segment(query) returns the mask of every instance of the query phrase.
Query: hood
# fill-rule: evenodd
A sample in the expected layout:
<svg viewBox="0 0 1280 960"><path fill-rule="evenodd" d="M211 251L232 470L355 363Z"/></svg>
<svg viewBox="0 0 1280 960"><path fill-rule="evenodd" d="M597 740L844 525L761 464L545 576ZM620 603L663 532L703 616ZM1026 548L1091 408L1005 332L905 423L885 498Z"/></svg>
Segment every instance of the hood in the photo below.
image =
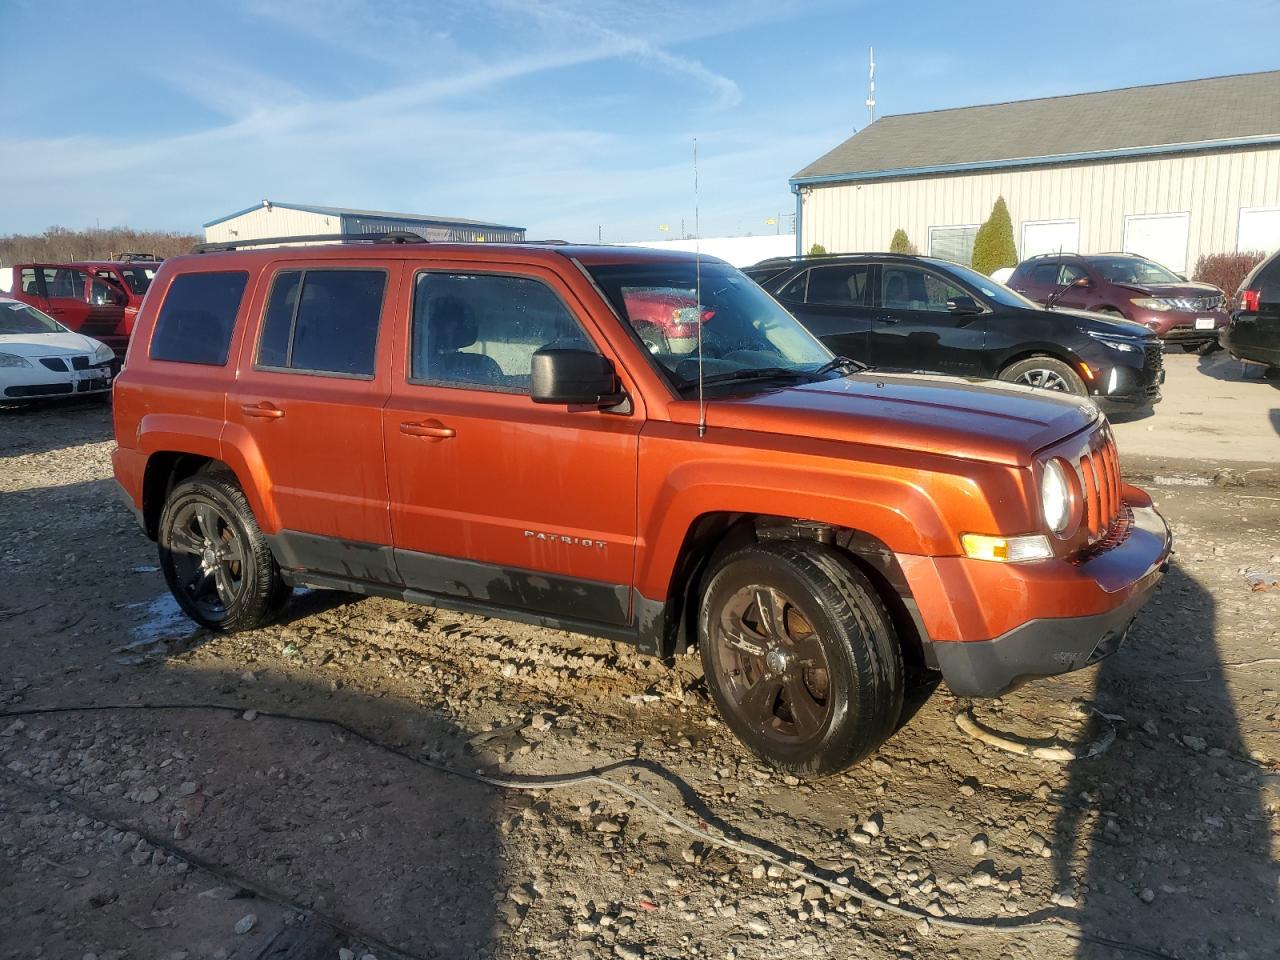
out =
<svg viewBox="0 0 1280 960"><path fill-rule="evenodd" d="M101 344L95 340L77 333L67 331L63 332L42 334L0 334L0 352L8 353L24 357L46 357L93 354Z"/></svg>
<svg viewBox="0 0 1280 960"><path fill-rule="evenodd" d="M1033 453L1086 427L1098 419L1097 407L1082 398L1060 396L1018 385L913 374L885 375L866 373L738 398L715 398L706 405L708 426L841 441L1016 465L1028 464Z"/></svg>
<svg viewBox="0 0 1280 960"><path fill-rule="evenodd" d="M1053 307L1053 313L1069 315L1076 319L1079 330L1145 339L1155 339L1155 334L1143 324L1116 315L1062 307Z"/></svg>
<svg viewBox="0 0 1280 960"><path fill-rule="evenodd" d="M1160 284L1114 283L1115 286L1143 295L1154 297L1180 297L1197 298L1222 296L1223 292L1215 285L1199 282L1180 282Z"/></svg>

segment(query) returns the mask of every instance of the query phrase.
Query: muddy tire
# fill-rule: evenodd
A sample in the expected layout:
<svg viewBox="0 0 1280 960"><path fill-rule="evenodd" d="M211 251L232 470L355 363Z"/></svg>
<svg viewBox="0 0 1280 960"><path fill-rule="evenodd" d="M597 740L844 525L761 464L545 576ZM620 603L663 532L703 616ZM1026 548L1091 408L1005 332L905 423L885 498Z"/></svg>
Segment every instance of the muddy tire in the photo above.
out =
<svg viewBox="0 0 1280 960"><path fill-rule="evenodd" d="M999 373L998 378L1002 381L1017 383L1038 388L1080 396L1087 396L1088 392L1083 380L1068 364L1049 356L1033 356L1012 364Z"/></svg>
<svg viewBox="0 0 1280 960"><path fill-rule="evenodd" d="M831 547L812 542L786 541L745 547L725 556L708 572L699 610L698 640L705 677L720 713L731 731L756 755L782 770L811 778L838 772L873 753L894 730L902 709L905 682L901 650L889 616L870 582L848 559Z"/></svg>
<svg viewBox="0 0 1280 960"><path fill-rule="evenodd" d="M173 487L161 513L158 535L160 564L169 588L186 615L208 629L230 632L258 628L276 617L291 594L243 492L232 477L223 473L201 473Z"/></svg>

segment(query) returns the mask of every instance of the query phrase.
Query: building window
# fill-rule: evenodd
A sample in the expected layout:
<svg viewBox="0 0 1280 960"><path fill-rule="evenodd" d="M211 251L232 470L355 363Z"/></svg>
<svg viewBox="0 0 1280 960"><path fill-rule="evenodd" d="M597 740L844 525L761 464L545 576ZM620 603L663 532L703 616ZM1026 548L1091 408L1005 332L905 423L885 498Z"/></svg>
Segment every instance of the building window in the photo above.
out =
<svg viewBox="0 0 1280 960"><path fill-rule="evenodd" d="M1078 253L1079 235L1079 219L1058 219L1054 220L1023 221L1019 258L1023 260L1041 254Z"/></svg>
<svg viewBox="0 0 1280 960"><path fill-rule="evenodd" d="M1123 251L1157 262L1175 273L1185 272L1188 246L1190 213L1185 212L1160 214L1128 215L1124 221Z"/></svg>
<svg viewBox="0 0 1280 960"><path fill-rule="evenodd" d="M940 226L929 228L929 243L928 252L930 256L967 266L971 265L974 243L980 224L968 225Z"/></svg>
<svg viewBox="0 0 1280 960"><path fill-rule="evenodd" d="M1263 251L1268 253L1280 247L1280 207L1240 208L1239 220L1237 250L1243 252Z"/></svg>

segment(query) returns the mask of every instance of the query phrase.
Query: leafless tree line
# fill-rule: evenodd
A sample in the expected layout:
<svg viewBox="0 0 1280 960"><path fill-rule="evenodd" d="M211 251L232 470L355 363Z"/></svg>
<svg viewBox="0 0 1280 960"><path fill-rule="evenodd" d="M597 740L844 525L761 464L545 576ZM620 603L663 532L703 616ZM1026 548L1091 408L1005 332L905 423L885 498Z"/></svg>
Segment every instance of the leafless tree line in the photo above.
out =
<svg viewBox="0 0 1280 960"><path fill-rule="evenodd" d="M103 259L113 254L128 252L152 253L160 257L168 257L189 252L202 239L198 236L168 231L140 230L124 227L74 230L53 225L42 234L16 234L0 236L0 267L23 262L56 262Z"/></svg>

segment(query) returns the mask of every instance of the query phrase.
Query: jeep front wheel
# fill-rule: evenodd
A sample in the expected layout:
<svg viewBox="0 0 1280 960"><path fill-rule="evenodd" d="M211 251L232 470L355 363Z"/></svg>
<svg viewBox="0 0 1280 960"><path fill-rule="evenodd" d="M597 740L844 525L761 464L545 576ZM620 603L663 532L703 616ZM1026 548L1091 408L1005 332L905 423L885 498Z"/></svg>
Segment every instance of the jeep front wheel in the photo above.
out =
<svg viewBox="0 0 1280 960"><path fill-rule="evenodd" d="M238 484L220 473L202 473L173 487L161 514L158 539L160 562L168 587L185 613L204 627L228 632L256 628L270 621L284 605L291 591L281 574L268 545Z"/></svg>
<svg viewBox="0 0 1280 960"><path fill-rule="evenodd" d="M796 774L820 776L838 771L870 755L895 729L902 707L904 681L901 651L890 620L871 583L839 551L816 542L788 541L746 547L727 556L710 571L700 607L698 638L704 672L720 713L731 730L753 752L775 766Z"/></svg>

